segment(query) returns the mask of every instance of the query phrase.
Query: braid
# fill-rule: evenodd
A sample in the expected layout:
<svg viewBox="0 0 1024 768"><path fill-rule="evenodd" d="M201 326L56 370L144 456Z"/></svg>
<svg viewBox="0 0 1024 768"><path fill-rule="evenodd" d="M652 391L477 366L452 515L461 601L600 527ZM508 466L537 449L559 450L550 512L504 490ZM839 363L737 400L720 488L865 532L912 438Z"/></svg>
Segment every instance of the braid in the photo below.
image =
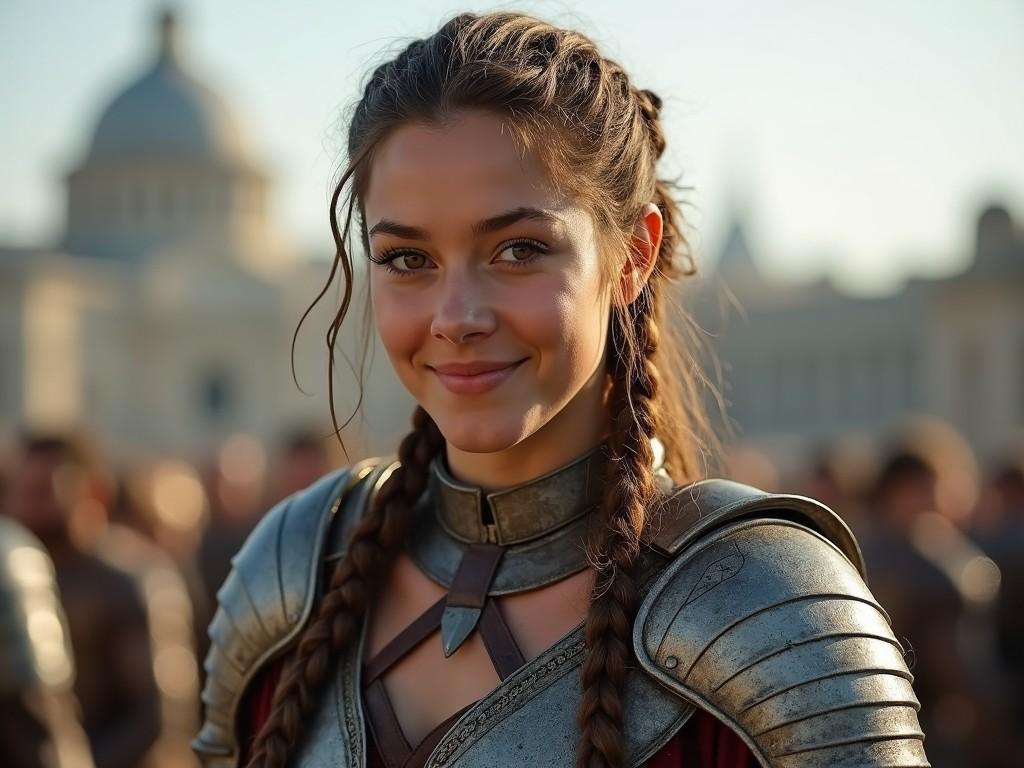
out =
<svg viewBox="0 0 1024 768"><path fill-rule="evenodd" d="M353 531L345 557L336 566L313 620L304 630L275 690L271 714L255 740L249 768L284 768L316 703L337 652L345 649L357 634L365 614L372 586L390 565L409 526L414 505L427 486L429 461L443 448L444 441L436 425L423 408L417 407L413 420L413 429L402 441L398 454L400 465L385 482L370 512Z"/></svg>
<svg viewBox="0 0 1024 768"><path fill-rule="evenodd" d="M650 441L657 429L656 401L659 378L653 359L658 343L654 292L656 280L652 278L631 306L618 312L628 313L633 337L622 340L618 322L613 323L609 341L613 364L610 400L613 426L609 440L610 457L605 498L591 541L591 553L596 561L597 579L586 623L587 654L582 669L582 697L578 716L581 733L576 762L577 768L619 768L626 764L623 737L624 713L623 690L631 655L631 638L637 598L634 569L654 487L652 468L653 453Z"/></svg>
<svg viewBox="0 0 1024 768"><path fill-rule="evenodd" d="M654 91L647 89L633 90L641 113L648 130L655 160L660 159L667 145L667 141L661 125L660 117L663 101Z"/></svg>

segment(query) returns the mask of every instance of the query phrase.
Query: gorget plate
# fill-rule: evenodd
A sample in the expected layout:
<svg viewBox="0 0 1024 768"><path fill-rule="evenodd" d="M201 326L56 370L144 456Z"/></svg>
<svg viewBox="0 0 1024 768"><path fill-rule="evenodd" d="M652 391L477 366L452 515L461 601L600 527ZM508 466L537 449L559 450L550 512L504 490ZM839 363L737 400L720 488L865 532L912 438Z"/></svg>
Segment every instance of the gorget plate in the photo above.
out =
<svg viewBox="0 0 1024 768"><path fill-rule="evenodd" d="M584 545L589 519L580 518L553 532L535 540L505 547L505 553L495 575L489 594L499 596L535 589L558 581L585 569L588 565ZM467 545L452 538L437 522L428 504L419 504L416 513L416 522L406 550L423 573L446 589L450 587Z"/></svg>

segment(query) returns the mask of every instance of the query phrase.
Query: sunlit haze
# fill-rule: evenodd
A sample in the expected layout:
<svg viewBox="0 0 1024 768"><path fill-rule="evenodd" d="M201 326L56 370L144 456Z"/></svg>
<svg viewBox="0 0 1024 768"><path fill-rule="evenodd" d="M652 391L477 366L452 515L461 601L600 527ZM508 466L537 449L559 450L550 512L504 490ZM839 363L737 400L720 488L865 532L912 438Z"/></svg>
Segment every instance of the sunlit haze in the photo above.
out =
<svg viewBox="0 0 1024 768"><path fill-rule="evenodd" d="M266 160L276 180L276 202L284 229L302 252L319 257L331 253L325 205L343 147L340 121L369 68L412 36L427 35L456 10L514 7L589 33L631 73L636 84L662 94L670 146L664 170L692 188L690 214L703 262L710 262L732 215L743 215L756 261L767 273L798 279L830 273L846 288L860 292L888 291L907 275L951 273L966 263L976 214L989 201L999 201L1019 216L1024 212L1024 7L1014 0L943 2L708 2L656 0L638 5L599 0L575 7L562 1L505 5L397 0L387 4L310 1L296 3L220 1L178 3L183 53L190 69L217 90L237 111L259 156ZM0 97L5 117L0 122L0 243L34 245L56 242L63 218L63 175L83 156L97 119L110 100L152 57L159 4L126 0L85 3L21 0L0 5Z"/></svg>

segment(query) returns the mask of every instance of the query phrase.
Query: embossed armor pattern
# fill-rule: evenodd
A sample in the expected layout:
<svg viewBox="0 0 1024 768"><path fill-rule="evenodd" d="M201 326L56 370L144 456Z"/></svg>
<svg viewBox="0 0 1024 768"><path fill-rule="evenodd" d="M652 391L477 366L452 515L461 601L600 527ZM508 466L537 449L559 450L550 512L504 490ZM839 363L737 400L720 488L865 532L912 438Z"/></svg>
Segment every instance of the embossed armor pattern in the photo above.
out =
<svg viewBox="0 0 1024 768"><path fill-rule="evenodd" d="M439 743L426 763L426 768L488 768L517 765L556 768L573 765L578 738L577 712L581 693L580 667L585 655L584 629L578 627L526 665L468 710ZM624 747L628 766L641 766L676 733L694 712L693 707L659 685L640 670L631 669L627 675L624 692L626 717Z"/></svg>

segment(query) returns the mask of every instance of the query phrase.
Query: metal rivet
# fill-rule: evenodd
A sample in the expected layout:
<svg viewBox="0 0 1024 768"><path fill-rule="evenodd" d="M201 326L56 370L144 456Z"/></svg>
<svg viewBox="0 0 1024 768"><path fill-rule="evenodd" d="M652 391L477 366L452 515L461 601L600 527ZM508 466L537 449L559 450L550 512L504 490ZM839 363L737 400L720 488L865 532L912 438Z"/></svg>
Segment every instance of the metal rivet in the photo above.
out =
<svg viewBox="0 0 1024 768"><path fill-rule="evenodd" d="M665 659L664 666L668 669L673 669L677 667L678 663L678 659L673 656L669 656Z"/></svg>

